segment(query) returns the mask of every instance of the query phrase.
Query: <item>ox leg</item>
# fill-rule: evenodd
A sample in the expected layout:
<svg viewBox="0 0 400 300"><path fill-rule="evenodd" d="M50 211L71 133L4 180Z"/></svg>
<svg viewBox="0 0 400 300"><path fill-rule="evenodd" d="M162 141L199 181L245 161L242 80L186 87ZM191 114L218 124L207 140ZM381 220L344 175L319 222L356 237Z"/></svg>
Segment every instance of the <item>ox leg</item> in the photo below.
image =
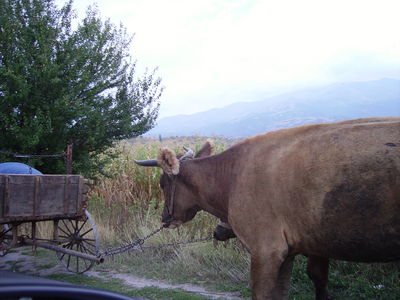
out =
<svg viewBox="0 0 400 300"><path fill-rule="evenodd" d="M288 299L290 279L294 258L293 256L287 256L287 251L279 253L271 253L268 255L252 255L251 260L252 293L252 298L255 300L284 300Z"/></svg>
<svg viewBox="0 0 400 300"><path fill-rule="evenodd" d="M316 296L315 299L318 300L327 300L332 299L328 294L326 286L328 282L329 260L330 259L326 258L315 256L309 256L307 264L307 273L309 277L314 283Z"/></svg>
<svg viewBox="0 0 400 300"><path fill-rule="evenodd" d="M282 299L288 299L290 286L290 280L292 272L293 264L295 256L288 256L281 265L280 270L279 268L278 284L281 290L282 296L281 300Z"/></svg>

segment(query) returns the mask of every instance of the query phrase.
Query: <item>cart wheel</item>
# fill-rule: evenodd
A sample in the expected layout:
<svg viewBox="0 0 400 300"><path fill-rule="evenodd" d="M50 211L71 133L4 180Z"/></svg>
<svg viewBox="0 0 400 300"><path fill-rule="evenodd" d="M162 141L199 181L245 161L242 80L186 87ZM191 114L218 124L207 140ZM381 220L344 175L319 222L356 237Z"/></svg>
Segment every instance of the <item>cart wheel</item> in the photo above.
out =
<svg viewBox="0 0 400 300"><path fill-rule="evenodd" d="M0 225L0 257L1 257L5 256L8 252L10 248L11 244L11 240L5 237L10 234L10 229L8 225L6 224L2 224L4 225Z"/></svg>
<svg viewBox="0 0 400 300"><path fill-rule="evenodd" d="M97 256L99 251L99 240L98 238L95 224L88 211L85 210L86 218L82 221L66 219L61 219L58 223L58 238L63 241L59 246L69 249L92 255ZM57 257L61 262L69 271L80 274L88 270L93 266L94 262L86 259L81 258L71 255L59 252L56 252Z"/></svg>

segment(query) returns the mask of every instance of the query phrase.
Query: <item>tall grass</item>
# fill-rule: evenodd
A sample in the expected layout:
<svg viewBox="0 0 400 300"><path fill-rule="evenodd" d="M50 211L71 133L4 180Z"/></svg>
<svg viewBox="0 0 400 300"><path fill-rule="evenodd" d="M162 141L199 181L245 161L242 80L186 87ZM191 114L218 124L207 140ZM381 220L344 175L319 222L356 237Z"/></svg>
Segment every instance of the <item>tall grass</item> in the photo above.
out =
<svg viewBox="0 0 400 300"><path fill-rule="evenodd" d="M134 159L146 159L155 158L160 147L169 147L179 153L183 153L182 146L190 147L195 151L199 150L207 139L201 138L190 139L172 139L162 142L155 140L139 139L134 141L117 144L115 151L120 155L108 165L105 171L110 177L102 176L97 184L91 189L89 209L94 218L103 248L128 243L147 235L161 226L160 218L164 200L159 187L160 168L146 168L138 166L134 163ZM126 266L134 266L135 274L147 277L156 277L176 281L197 281L201 278L207 278L207 282L215 282L222 280L247 285L248 278L249 257L238 241L232 241L224 244L200 243L186 247L177 246L154 249L117 256L106 264L115 268L126 268ZM147 241L143 246L171 243L206 237L210 236L218 222L217 218L204 212L200 212L192 221L182 226L177 230L165 229ZM216 151L220 152L233 142L232 141L214 142Z"/></svg>
<svg viewBox="0 0 400 300"><path fill-rule="evenodd" d="M175 138L163 141L146 139L137 139L133 141L118 144L114 150L119 155L107 167L106 172L110 177L101 176L99 182L91 189L91 199L88 208L95 220L102 244L102 248L130 242L148 234L161 225L160 218L163 205L163 199L159 186L160 169L139 167L134 163L134 159L146 159L155 158L160 147L170 147L179 153L183 153L182 146L188 146L198 151L206 139L198 137L184 139ZM176 246L149 250L118 256L106 262L106 266L116 269L133 272L137 275L174 281L205 283L217 283L227 289L243 290L245 295L249 295L249 256L238 240L234 239L224 243L202 243L187 247ZM337 299L400 299L399 274L399 264L356 264L336 261L331 263L330 280L330 289ZM155 245L209 236L218 222L216 218L206 213L199 213L192 221L177 230L165 229L145 243L145 245ZM299 257L296 261L292 279L292 299L312 299L313 291L312 284L305 272L306 258ZM235 141L215 139L216 151L220 152Z"/></svg>

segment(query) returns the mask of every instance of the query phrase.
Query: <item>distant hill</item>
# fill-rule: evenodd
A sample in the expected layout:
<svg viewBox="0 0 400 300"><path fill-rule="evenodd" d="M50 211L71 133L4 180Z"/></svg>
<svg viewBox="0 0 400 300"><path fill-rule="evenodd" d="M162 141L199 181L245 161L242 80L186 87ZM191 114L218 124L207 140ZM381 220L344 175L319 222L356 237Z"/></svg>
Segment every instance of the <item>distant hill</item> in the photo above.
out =
<svg viewBox="0 0 400 300"><path fill-rule="evenodd" d="M206 136L244 137L258 134L273 130L306 124L336 121L356 118L378 116L400 116L400 80L394 79L383 79L374 81L342 83L330 85L325 87L311 89L288 93L273 97L260 101L235 103L225 107L206 111L190 115L180 115L160 119L156 127L146 135L155 136L160 135L164 137L197 135Z"/></svg>

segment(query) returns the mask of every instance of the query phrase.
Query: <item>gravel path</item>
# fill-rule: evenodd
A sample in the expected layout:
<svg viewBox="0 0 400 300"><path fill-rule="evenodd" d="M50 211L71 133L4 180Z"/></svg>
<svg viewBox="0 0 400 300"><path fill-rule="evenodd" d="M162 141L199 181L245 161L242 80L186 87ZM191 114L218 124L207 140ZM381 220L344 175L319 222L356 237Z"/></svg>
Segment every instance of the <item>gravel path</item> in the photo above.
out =
<svg viewBox="0 0 400 300"><path fill-rule="evenodd" d="M119 279L125 285L131 288L136 289L153 286L162 289L181 289L187 292L202 295L210 299L243 300L237 294L221 292L212 292L208 291L202 287L190 284L171 284L157 280L152 280L136 277L130 274L125 274L114 272L116 271L102 269L102 271L88 271L81 275L91 277L107 280L111 277L112 278ZM28 254L30 249L31 248L19 248L3 257L0 257L0 270L16 270L20 273L43 277L54 274L72 274L60 264L49 263L45 258L41 259ZM50 250L48 255L55 255Z"/></svg>

